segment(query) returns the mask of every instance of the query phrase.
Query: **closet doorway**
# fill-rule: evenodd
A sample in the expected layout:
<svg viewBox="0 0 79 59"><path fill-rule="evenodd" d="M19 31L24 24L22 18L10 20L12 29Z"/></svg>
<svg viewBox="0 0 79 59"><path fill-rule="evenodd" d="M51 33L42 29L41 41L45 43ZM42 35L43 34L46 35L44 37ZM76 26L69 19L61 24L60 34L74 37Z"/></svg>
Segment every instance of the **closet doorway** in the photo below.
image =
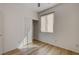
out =
<svg viewBox="0 0 79 59"><path fill-rule="evenodd" d="M38 22L40 21L36 20L34 20L32 21L33 25L33 41L34 39L37 40L38 38L38 31L39 27Z"/></svg>

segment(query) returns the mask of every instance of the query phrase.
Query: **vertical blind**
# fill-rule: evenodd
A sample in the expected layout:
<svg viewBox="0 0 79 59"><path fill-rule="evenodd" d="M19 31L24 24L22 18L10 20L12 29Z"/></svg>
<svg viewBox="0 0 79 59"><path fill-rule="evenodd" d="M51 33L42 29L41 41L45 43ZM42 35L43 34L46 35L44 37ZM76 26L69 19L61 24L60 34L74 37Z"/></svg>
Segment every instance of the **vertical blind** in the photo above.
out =
<svg viewBox="0 0 79 59"><path fill-rule="evenodd" d="M53 32L53 28L54 20L54 13L52 13L47 15L41 16L41 32Z"/></svg>

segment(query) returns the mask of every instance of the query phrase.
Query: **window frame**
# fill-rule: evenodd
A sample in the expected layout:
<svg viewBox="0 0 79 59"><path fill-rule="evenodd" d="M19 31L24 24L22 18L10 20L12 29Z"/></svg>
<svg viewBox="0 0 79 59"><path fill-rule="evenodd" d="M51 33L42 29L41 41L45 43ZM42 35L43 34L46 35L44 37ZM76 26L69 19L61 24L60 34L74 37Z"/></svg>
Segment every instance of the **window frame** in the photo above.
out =
<svg viewBox="0 0 79 59"><path fill-rule="evenodd" d="M41 31L41 18L42 16L46 16L50 14L54 14L56 13L54 12L49 12L51 13L47 13L40 16L40 32L44 33L54 33L54 18L53 21L53 26L52 29L53 27L53 32L44 31L44 32ZM53 16L54 16L55 15L53 15ZM47 20L46 19L46 21L47 21ZM46 24L45 25L46 27Z"/></svg>

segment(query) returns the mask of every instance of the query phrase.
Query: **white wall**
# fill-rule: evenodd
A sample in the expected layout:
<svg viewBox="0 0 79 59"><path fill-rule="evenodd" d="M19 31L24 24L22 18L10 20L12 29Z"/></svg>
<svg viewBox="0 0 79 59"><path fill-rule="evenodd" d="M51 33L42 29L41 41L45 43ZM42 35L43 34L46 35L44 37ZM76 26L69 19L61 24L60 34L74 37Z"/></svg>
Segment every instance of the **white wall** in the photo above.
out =
<svg viewBox="0 0 79 59"><path fill-rule="evenodd" d="M3 50L3 23L4 19L3 21L3 15L1 10L0 13L0 54L2 54Z"/></svg>
<svg viewBox="0 0 79 59"><path fill-rule="evenodd" d="M79 38L78 33L79 35L79 29L78 31L79 28L78 23L79 25L79 20L78 22L79 16L79 11L78 7L79 9L79 4L61 4L44 12L41 12L40 15L54 11L55 11L54 18L55 18L54 21L54 33L43 33L39 32L39 40L49 43L53 45L55 45L63 48L77 52L79 52Z"/></svg>
<svg viewBox="0 0 79 59"><path fill-rule="evenodd" d="M22 40L23 42L25 29L24 26L25 28L24 24L25 25L24 21L27 20L27 25L29 22L30 26L30 30L29 37L30 35L29 39L31 43L32 39L32 19L37 19L37 17L36 13L32 11L26 7L24 7L20 4L21 5L15 4L3 4L3 9L2 9L4 16L3 14L4 20L4 52L6 52L12 50L16 48L17 48L20 44Z"/></svg>

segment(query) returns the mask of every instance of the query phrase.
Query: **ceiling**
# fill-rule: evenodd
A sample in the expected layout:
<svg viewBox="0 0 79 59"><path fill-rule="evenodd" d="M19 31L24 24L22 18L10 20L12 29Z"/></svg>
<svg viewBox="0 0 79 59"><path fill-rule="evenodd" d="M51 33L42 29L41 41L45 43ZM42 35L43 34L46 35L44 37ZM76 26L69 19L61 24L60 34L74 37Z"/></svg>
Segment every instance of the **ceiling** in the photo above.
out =
<svg viewBox="0 0 79 59"><path fill-rule="evenodd" d="M5 4L0 4L0 6L4 5L5 6L12 6L10 7L14 6L19 8L20 7L26 9L28 9L32 11L39 12L49 8L54 6L58 4L59 3L40 3L40 7L38 7L38 3L3 3Z"/></svg>
<svg viewBox="0 0 79 59"><path fill-rule="evenodd" d="M56 3L40 3L40 7L38 7L38 3L26 3L28 4L23 4L23 5L28 7L32 10L36 12L38 12L42 11L46 9L54 6L58 4Z"/></svg>

